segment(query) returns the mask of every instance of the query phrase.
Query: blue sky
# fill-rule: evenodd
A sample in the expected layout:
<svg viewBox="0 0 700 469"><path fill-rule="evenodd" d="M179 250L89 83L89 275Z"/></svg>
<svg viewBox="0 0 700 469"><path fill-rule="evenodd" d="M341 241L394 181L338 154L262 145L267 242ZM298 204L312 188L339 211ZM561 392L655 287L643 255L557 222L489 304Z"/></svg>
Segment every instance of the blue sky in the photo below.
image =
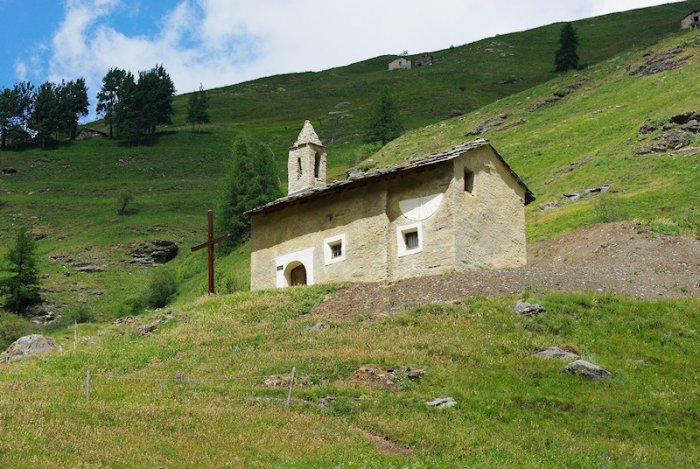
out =
<svg viewBox="0 0 700 469"><path fill-rule="evenodd" d="M173 79L178 92L193 91L201 82L206 89L273 74L324 69L354 62L379 55L437 50L495 35L542 25L669 2L662 0L432 0L177 0L172 1L120 0L0 0L0 88L21 80L30 80L34 83L86 77L92 102L108 67L116 66L136 72L162 63Z"/></svg>

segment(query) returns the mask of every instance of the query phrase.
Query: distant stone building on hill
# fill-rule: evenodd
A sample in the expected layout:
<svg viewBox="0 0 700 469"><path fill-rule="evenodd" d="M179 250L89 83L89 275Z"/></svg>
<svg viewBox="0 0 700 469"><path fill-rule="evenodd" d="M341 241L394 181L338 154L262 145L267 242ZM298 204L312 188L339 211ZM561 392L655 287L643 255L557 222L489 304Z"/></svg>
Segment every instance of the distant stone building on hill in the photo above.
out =
<svg viewBox="0 0 700 469"><path fill-rule="evenodd" d="M326 184L327 152L308 120L289 153L288 195L251 211L251 288L255 290L329 282L368 282L399 279L479 268L503 268L521 266L526 263L524 206L534 200L534 196L491 145L483 139L468 142L448 150L385 169L377 169L355 175L346 180Z"/></svg>
<svg viewBox="0 0 700 469"><path fill-rule="evenodd" d="M403 69L411 69L412 65L411 61L404 57L399 57L388 64L388 71Z"/></svg>
<svg viewBox="0 0 700 469"><path fill-rule="evenodd" d="M700 28L700 11L693 11L686 16L681 22L681 29L691 29L691 30Z"/></svg>
<svg viewBox="0 0 700 469"><path fill-rule="evenodd" d="M414 60L412 64L414 68L430 65L433 65L435 62L434 57L430 54L423 54L418 58Z"/></svg>

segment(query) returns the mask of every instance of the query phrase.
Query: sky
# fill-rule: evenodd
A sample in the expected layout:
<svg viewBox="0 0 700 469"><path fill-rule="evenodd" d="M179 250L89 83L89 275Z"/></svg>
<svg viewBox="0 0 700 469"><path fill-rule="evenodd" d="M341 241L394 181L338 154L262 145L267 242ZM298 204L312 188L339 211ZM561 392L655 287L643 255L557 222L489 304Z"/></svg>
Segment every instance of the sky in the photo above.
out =
<svg viewBox="0 0 700 469"><path fill-rule="evenodd" d="M138 72L162 63L173 80L178 93L190 92L202 85L208 89L281 73L322 70L385 54L414 53L444 49L492 36L548 24L666 3L671 0L378 0L62 0L0 0L0 87L7 87L18 81L29 80L36 84L49 80L56 82L82 77L86 79L93 108L102 77L111 66Z"/></svg>

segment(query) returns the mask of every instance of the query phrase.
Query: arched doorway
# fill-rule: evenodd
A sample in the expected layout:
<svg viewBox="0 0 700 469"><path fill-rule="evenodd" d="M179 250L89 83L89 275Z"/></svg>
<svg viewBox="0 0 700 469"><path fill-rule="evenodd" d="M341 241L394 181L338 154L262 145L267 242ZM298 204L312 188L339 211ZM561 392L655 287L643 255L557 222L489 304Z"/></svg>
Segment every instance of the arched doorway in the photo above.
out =
<svg viewBox="0 0 700 469"><path fill-rule="evenodd" d="M287 282L289 286L307 285L307 271L303 263L297 261L289 264L287 268Z"/></svg>

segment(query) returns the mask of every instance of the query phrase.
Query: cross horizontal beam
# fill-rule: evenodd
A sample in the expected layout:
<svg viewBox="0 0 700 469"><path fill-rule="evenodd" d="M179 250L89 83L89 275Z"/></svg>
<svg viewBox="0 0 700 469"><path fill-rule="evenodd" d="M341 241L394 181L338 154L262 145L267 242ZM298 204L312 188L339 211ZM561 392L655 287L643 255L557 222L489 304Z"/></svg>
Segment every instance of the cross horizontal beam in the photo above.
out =
<svg viewBox="0 0 700 469"><path fill-rule="evenodd" d="M216 244L220 242L225 241L230 239L230 235L226 234L217 238L210 240L212 241L207 241L191 248L191 252L194 252L205 248L209 246L210 245Z"/></svg>

